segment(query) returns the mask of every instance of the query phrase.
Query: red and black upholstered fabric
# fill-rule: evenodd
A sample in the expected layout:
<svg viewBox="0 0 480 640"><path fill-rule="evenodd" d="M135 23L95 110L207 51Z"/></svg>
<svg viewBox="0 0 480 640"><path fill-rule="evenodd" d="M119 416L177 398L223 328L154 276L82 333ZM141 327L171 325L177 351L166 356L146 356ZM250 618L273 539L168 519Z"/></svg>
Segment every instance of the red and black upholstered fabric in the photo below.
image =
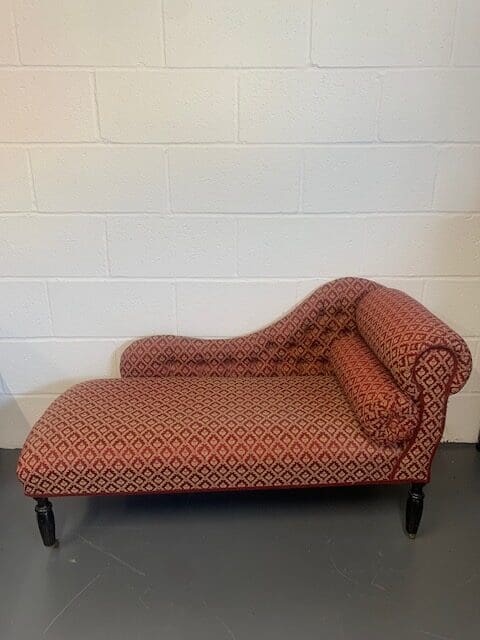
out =
<svg viewBox="0 0 480 640"><path fill-rule="evenodd" d="M58 398L39 421L24 447L19 474L28 495L60 495L184 491L260 487L301 486L383 480L390 475L402 450L397 446L379 446L364 434L336 379L331 375L298 377L229 378L213 377L185 378L134 378L126 380L97 380L77 385Z"/></svg>
<svg viewBox="0 0 480 640"><path fill-rule="evenodd" d="M355 315L358 301L369 291L379 286L365 279L345 278L328 283L319 288L287 315L275 323L259 331L242 337L216 340L197 339L172 336L155 336L139 340L128 346L122 355L120 369L122 377L168 376L260 376L319 375L329 370L329 349L334 340L343 335L356 331Z"/></svg>
<svg viewBox="0 0 480 640"><path fill-rule="evenodd" d="M358 330L366 342L384 365L389 369L400 387L414 398L418 398L421 393L421 386L416 378L417 364L419 358L429 349L445 349L451 352L457 363L452 379L450 392L455 393L463 387L470 374L472 365L470 352L464 340L442 322L422 305L406 294L397 290L380 287L360 299L356 314Z"/></svg>
<svg viewBox="0 0 480 640"><path fill-rule="evenodd" d="M463 340L420 305L405 295L364 279L344 278L323 286L277 323L247 336L225 340L205 340L168 336L157 336L136 341L124 351L121 361L121 380L95 380L77 385L60 396L38 421L27 438L18 463L18 474L27 495L36 496L161 492L416 481L428 481L431 462L442 433L448 396L464 384L471 368L470 354ZM353 367L344 356L346 344L357 365ZM401 420L386 419L398 414Z"/></svg>
<svg viewBox="0 0 480 640"><path fill-rule="evenodd" d="M400 387L417 401L421 415L419 423L410 445L404 452L392 477L395 480L407 480L418 477L423 481L429 481L432 460L444 429L448 397L462 388L468 379L472 366L471 354L463 339L423 306L404 293L383 287L367 294L359 303L356 315L358 330L372 350L390 371Z"/></svg>

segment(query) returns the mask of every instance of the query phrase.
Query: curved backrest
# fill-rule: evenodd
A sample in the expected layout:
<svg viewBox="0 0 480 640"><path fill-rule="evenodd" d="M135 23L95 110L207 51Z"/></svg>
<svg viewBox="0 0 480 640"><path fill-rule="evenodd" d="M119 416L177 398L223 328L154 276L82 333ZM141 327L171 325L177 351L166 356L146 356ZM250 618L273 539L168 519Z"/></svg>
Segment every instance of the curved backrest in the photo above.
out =
<svg viewBox="0 0 480 640"><path fill-rule="evenodd" d="M356 331L355 311L360 298L380 285L376 283L358 278L343 278L328 283L320 287L284 317L269 326L254 333L236 338L211 340L169 336L155 336L134 341L122 354L120 369L122 377L169 376L274 376L299 375L321 375L329 369L328 357L331 345L337 337Z"/></svg>

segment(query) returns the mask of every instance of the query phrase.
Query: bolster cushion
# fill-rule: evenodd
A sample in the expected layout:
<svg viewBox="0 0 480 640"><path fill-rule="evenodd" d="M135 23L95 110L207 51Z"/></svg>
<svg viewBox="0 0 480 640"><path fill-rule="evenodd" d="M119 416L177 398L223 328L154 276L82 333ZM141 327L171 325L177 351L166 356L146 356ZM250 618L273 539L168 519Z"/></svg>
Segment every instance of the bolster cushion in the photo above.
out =
<svg viewBox="0 0 480 640"><path fill-rule="evenodd" d="M416 403L398 387L388 370L383 366L360 337L352 335L337 339L331 349L331 362L333 370L342 387L349 402L356 414L365 433L379 443L397 443L405 441L413 435L418 425L419 413Z"/></svg>

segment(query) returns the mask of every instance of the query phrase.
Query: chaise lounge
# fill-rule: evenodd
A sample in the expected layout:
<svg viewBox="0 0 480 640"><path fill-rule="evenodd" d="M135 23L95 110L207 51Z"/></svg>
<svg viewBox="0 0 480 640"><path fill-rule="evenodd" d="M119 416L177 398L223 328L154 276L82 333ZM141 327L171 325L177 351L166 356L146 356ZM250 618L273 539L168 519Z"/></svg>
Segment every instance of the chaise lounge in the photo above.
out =
<svg viewBox="0 0 480 640"><path fill-rule="evenodd" d="M411 483L406 512L406 532L413 538L417 532L423 508L423 486L429 482L431 465L444 428L448 396L461 390L470 375L471 357L464 340L409 295L364 279L344 278L323 285L281 320L250 335L230 339L208 340L160 335L137 340L123 351L120 364L121 378L88 381L74 386L56 399L34 426L22 448L17 471L26 495L35 499L38 524L45 546L56 545L54 516L49 498L64 496L161 493L368 484Z"/></svg>

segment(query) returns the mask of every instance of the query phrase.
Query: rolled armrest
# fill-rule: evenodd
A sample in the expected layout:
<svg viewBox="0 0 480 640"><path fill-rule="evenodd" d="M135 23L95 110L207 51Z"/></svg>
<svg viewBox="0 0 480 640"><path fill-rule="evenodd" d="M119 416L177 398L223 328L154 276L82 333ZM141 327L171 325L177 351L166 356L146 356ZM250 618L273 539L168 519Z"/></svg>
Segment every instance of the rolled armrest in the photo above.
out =
<svg viewBox="0 0 480 640"><path fill-rule="evenodd" d="M452 354L454 364L451 373L450 393L455 393L463 387L470 375L472 364L470 351L462 338L422 305L406 294L397 290L382 287L370 292L361 299L357 308L356 316L358 331L378 358L390 371L401 389L417 400L425 380L419 369L426 353L431 350L441 350Z"/></svg>

